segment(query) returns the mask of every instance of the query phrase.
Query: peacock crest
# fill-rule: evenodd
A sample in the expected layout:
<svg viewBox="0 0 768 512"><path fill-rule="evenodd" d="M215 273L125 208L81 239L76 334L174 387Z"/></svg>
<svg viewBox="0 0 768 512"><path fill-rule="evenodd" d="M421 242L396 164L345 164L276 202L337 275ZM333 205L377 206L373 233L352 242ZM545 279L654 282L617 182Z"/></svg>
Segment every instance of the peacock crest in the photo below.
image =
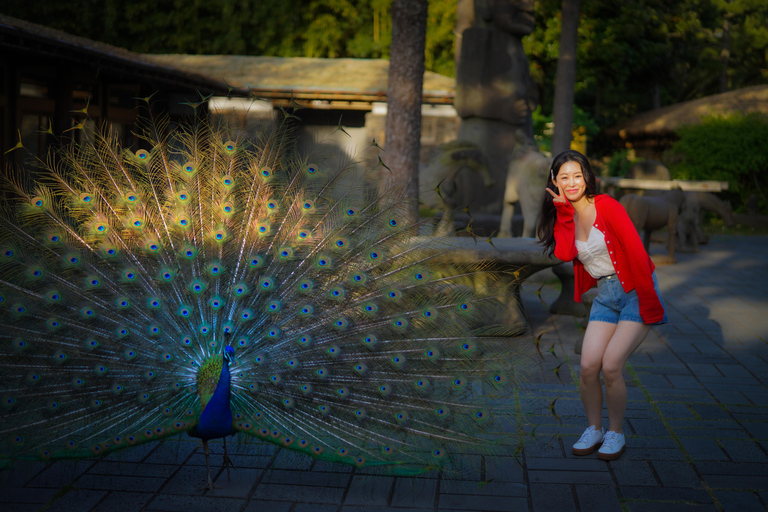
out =
<svg viewBox="0 0 768 512"><path fill-rule="evenodd" d="M494 276L478 266L447 266L434 261L445 250L440 238L414 237L415 227L403 213L409 201L397 186L384 193L373 192L351 164L332 168L321 156L297 152L291 130L283 122L252 137L199 120L177 125L148 117L139 128L140 150L126 150L108 130L64 147L41 162L34 183L17 176L2 187L10 192L0 219L0 442L2 459L87 457L187 432L207 440L200 416L215 405L231 411L226 429L321 458L357 465L384 465L401 471L429 468L467 447L482 450L501 427L521 360L508 340L479 333L496 306L492 299L478 295L466 280L479 274L492 289Z"/></svg>

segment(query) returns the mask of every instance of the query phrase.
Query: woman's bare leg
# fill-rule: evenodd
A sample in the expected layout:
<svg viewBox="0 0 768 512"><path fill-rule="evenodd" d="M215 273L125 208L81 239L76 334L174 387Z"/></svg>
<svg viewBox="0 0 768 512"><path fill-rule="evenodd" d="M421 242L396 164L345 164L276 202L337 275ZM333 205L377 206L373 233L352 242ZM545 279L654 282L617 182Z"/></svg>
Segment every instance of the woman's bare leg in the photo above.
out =
<svg viewBox="0 0 768 512"><path fill-rule="evenodd" d="M589 321L582 345L580 380L580 392L582 401L589 424L600 430L602 422L602 409L603 401L602 386L600 380L600 373L603 364L604 354L617 328L616 324L598 321Z"/></svg>
<svg viewBox="0 0 768 512"><path fill-rule="evenodd" d="M627 396L626 386L623 377L623 371L625 364L629 357L645 338L650 329L650 325L629 321L619 321L602 355L602 369L606 390L606 398L609 420L609 430L619 433L623 433L623 421L626 410Z"/></svg>

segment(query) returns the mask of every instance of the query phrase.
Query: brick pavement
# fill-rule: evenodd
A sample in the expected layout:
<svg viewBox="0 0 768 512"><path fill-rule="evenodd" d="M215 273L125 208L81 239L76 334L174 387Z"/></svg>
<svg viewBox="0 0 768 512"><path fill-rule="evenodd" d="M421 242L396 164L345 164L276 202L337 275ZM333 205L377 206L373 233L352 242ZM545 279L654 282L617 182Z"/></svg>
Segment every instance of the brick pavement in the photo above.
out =
<svg viewBox="0 0 768 512"><path fill-rule="evenodd" d="M715 237L699 254L679 255L677 264L656 269L671 323L654 328L626 366L629 398L625 427L628 447L621 459L607 464L594 456L574 457L569 448L583 430L584 420L577 390L578 358L573 348L582 331L583 319L548 314L544 303L551 303L558 294L556 278L548 271L532 277L523 289L523 298L543 355L522 400L529 430L535 429L517 459L510 454L468 457L466 467L459 473L431 473L409 478L368 475L343 465L323 463L269 445L254 443L237 445L231 482L221 473L216 482L223 486L212 495L198 492L204 461L198 441L184 437L161 444L149 444L99 460L51 463L21 463L12 471L0 472L0 511L238 511L242 512L461 511L725 511L767 510L768 498L768 237ZM221 445L213 443L213 468L221 465Z"/></svg>

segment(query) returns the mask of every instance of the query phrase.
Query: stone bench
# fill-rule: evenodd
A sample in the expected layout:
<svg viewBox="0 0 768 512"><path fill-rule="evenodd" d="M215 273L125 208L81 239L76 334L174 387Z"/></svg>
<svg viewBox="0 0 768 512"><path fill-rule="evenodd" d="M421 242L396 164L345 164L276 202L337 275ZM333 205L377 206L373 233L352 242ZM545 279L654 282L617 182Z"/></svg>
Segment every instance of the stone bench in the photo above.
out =
<svg viewBox="0 0 768 512"><path fill-rule="evenodd" d="M434 252L433 261L443 262L447 265L454 264L464 265L480 263L499 278L497 283L481 282L474 283L476 289L493 294L493 290L489 290L490 285L497 287L501 293L497 296L504 306L504 314L496 321L506 325L528 325L520 296L520 285L530 276L538 271L560 264L560 260L545 255L536 239L519 237L507 238L494 238L491 245L485 239L466 237L433 237L431 241Z"/></svg>

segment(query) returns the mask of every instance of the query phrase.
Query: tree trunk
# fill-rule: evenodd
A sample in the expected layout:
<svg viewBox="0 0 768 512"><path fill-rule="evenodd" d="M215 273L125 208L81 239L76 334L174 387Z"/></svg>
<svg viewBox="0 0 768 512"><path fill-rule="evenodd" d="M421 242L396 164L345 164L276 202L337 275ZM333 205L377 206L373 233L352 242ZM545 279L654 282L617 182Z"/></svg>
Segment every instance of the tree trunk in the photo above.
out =
<svg viewBox="0 0 768 512"><path fill-rule="evenodd" d="M729 91L728 82L728 69L731 50L730 39L730 25L729 18L726 14L723 24L722 46L720 56L721 65L720 84L720 92L723 93Z"/></svg>
<svg viewBox="0 0 768 512"><path fill-rule="evenodd" d="M556 80L553 110L554 131L552 143L552 154L556 155L570 148L572 133L574 94L576 71L576 60L577 32L579 17L580 0L563 0L561 15L561 32L558 62L556 72Z"/></svg>
<svg viewBox="0 0 768 512"><path fill-rule="evenodd" d="M412 202L409 214L411 223L418 221L418 177L421 129L421 113L424 69L424 60L427 14L427 0L393 0L391 8L392 18L392 41L390 51L389 79L387 97L387 109L384 162L390 170L382 169L382 190L393 183L407 186L407 193Z"/></svg>

